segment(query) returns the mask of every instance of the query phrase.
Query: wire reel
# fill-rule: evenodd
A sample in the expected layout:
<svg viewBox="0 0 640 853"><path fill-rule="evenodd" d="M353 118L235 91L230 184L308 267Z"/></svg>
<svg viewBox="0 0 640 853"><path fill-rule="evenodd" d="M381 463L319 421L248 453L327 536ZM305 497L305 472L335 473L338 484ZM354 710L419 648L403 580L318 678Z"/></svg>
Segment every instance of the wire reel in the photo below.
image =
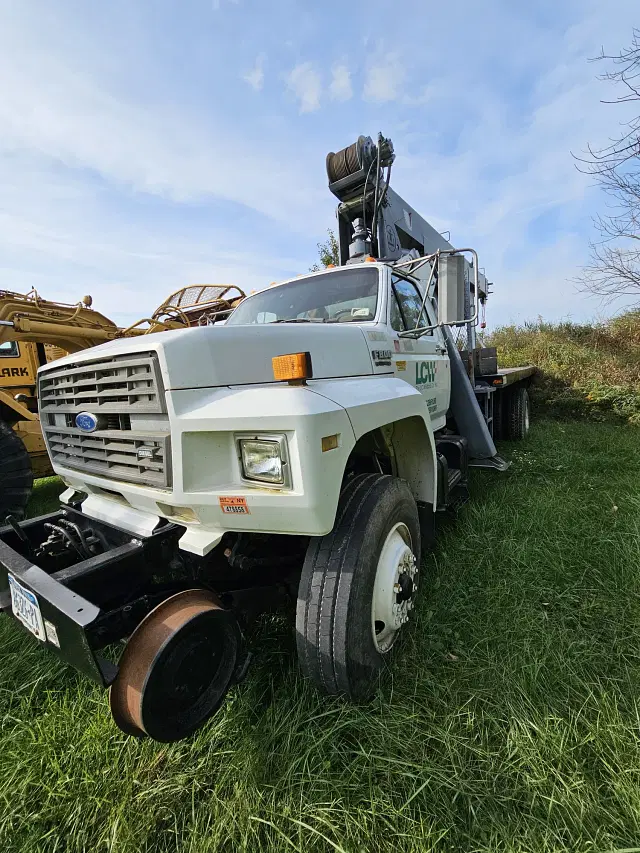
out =
<svg viewBox="0 0 640 853"><path fill-rule="evenodd" d="M329 183L333 183L369 167L376 155L376 146L371 138L361 135L356 142L336 152L330 152L326 159L326 167Z"/></svg>

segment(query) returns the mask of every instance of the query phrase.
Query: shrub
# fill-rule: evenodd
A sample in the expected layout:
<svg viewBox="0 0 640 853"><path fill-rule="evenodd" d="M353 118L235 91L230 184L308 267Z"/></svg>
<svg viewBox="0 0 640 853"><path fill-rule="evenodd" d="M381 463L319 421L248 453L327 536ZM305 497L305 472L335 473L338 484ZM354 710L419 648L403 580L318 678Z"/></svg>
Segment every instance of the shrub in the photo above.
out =
<svg viewBox="0 0 640 853"><path fill-rule="evenodd" d="M539 318L537 322L506 326L497 329L485 341L486 345L497 346L502 367L531 363L539 369L532 386L532 401L550 414L561 417L587 417L598 420L609 419L624 420L640 426L640 311L632 311L602 323L578 324L570 322L548 323Z"/></svg>

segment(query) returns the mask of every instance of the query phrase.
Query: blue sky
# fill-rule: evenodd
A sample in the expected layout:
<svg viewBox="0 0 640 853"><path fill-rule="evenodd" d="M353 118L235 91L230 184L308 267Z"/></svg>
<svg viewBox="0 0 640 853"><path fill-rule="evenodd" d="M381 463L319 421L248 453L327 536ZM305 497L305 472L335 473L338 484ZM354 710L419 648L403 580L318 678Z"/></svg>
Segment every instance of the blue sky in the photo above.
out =
<svg viewBox="0 0 640 853"><path fill-rule="evenodd" d="M124 323L147 314L171 291L193 282L232 282L250 290L305 271L316 258L316 244L334 222L334 200L326 188L325 154L380 130L396 144L393 186L439 230L450 230L453 244L475 246L496 290L486 309L491 325L537 317L584 319L619 309L577 293L571 279L587 258L592 213L604 207L604 199L575 168L570 154L605 141L626 116L621 109L599 103L611 93L586 58L627 45L638 18L636 0L532 0L528 4L495 0L307 2L288 0L111 0L107 3L66 0L0 0L0 287L22 291L34 286L45 296L72 302L91 292L95 307Z"/></svg>

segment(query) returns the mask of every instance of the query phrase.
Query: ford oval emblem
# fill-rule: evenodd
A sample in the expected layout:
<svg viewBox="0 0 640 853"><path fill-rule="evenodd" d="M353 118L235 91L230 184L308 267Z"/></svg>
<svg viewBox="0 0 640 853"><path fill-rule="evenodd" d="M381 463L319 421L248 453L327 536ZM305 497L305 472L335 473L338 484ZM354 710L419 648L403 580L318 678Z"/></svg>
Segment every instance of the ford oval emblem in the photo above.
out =
<svg viewBox="0 0 640 853"><path fill-rule="evenodd" d="M75 422L77 428L85 432L92 432L96 430L98 426L98 418L92 414L87 412L83 412L76 415Z"/></svg>

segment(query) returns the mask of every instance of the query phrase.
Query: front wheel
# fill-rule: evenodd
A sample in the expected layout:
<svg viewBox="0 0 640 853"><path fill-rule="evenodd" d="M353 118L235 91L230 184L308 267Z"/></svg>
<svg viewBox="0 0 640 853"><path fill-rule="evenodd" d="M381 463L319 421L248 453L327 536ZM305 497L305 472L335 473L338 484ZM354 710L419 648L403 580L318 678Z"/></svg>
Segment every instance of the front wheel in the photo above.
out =
<svg viewBox="0 0 640 853"><path fill-rule="evenodd" d="M381 669L412 609L417 586L420 555L420 530L416 503L406 483L389 475L365 474L353 478L342 494L333 531L323 537L312 540L308 548L301 577L297 604L296 629L298 655L303 672L325 694L345 694L355 700L365 700L371 696Z"/></svg>

